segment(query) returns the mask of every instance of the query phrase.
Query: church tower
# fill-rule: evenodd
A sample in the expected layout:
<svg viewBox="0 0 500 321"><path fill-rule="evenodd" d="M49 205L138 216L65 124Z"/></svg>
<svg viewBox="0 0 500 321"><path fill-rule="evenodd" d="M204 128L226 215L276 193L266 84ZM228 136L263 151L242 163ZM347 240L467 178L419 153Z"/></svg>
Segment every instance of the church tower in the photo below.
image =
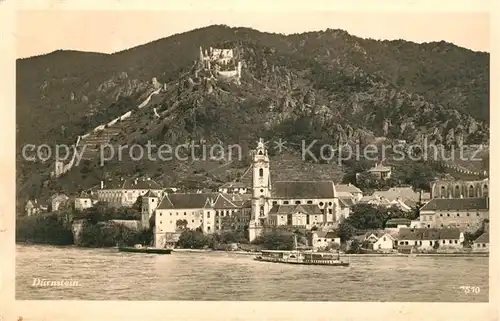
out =
<svg viewBox="0 0 500 321"><path fill-rule="evenodd" d="M154 193L150 190L146 193L146 194L142 196L141 217L141 224L144 230L145 229L149 229L150 225L150 220L156 209L159 204L159 197Z"/></svg>
<svg viewBox="0 0 500 321"><path fill-rule="evenodd" d="M271 185L270 172L270 163L267 150L263 140L259 139L257 147L252 156L252 218L257 225L261 225L262 221L266 218L269 211L269 201Z"/></svg>

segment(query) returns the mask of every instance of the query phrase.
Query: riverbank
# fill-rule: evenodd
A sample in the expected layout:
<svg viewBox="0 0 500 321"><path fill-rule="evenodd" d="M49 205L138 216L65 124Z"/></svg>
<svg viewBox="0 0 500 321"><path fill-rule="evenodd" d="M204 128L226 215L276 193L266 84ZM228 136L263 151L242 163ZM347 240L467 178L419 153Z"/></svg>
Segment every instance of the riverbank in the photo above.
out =
<svg viewBox="0 0 500 321"><path fill-rule="evenodd" d="M360 254L341 254L342 257L489 257L489 253L484 253L468 252L466 253L422 253L414 254L392 253L374 253L366 254L368 253ZM173 250L173 252L190 253L225 253L239 255L256 255L261 252L234 251L229 251L206 249L185 249L179 248Z"/></svg>

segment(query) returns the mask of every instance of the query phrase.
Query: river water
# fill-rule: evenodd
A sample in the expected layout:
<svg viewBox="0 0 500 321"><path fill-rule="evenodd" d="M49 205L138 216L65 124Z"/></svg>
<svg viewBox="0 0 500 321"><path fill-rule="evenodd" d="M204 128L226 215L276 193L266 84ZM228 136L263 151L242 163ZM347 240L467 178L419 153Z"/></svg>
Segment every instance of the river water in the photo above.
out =
<svg viewBox="0 0 500 321"><path fill-rule="evenodd" d="M16 299L89 300L206 300L295 301L377 301L414 302L487 302L489 289L488 282L488 257L350 257L351 267L301 266L269 263L253 261L253 256L223 252L205 253L193 253L177 252L167 255L121 253L114 249L93 249L29 245L16 245ZM47 287L33 286L35 278L51 281L76 281L79 286L61 287ZM460 286L476 287L474 291L467 294Z"/></svg>

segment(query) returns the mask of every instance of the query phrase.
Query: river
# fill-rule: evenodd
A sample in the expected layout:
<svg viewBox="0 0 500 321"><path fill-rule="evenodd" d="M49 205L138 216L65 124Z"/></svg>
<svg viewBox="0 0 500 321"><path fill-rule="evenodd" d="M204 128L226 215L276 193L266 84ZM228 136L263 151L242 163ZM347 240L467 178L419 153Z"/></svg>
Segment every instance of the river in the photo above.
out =
<svg viewBox="0 0 500 321"><path fill-rule="evenodd" d="M489 289L488 280L488 257L349 257L351 267L301 266L269 263L253 261L253 256L227 252L195 253L178 252L168 255L121 253L114 249L94 249L31 245L16 245L16 300L39 300L43 299L62 300L153 300L294 301L358 301L431 302L487 302ZM55 287L33 286L34 279L76 281L79 286ZM466 292L459 286L473 286L478 293Z"/></svg>

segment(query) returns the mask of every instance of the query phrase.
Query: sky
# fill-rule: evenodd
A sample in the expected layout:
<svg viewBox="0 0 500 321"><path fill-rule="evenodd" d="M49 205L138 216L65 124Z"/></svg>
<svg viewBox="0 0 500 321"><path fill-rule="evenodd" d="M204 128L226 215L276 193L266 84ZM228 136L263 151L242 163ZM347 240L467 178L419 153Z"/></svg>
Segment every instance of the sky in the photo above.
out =
<svg viewBox="0 0 500 321"><path fill-rule="evenodd" d="M292 1L287 11L281 7L249 6L236 8L194 6L182 8L147 8L139 7L132 9L118 5L111 6L108 0L108 7L88 6L78 9L68 6L68 2L82 4L82 2L66 0L59 0L63 4L55 7L22 6L17 13L16 30L17 58L29 57L63 49L110 53L126 49L175 34L214 24L224 24L234 27L249 27L262 31L286 34L329 29L342 29L357 37L379 39L402 39L419 43L442 40L477 51L490 51L490 14L479 6L466 10L412 10L407 9L360 11L347 6L339 9L310 6L302 8ZM380 5L383 0L375 1Z"/></svg>

